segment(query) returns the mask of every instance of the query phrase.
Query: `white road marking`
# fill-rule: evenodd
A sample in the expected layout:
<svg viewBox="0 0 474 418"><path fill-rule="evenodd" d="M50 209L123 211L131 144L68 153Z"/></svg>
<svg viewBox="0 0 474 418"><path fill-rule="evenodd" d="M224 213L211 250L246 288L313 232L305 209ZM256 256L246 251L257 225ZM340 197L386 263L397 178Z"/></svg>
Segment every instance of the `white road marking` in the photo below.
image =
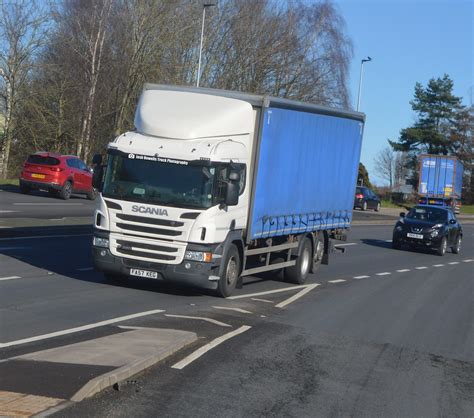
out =
<svg viewBox="0 0 474 418"><path fill-rule="evenodd" d="M433 267L442 267L446 265L443 264L437 264L433 265Z"/></svg>
<svg viewBox="0 0 474 418"><path fill-rule="evenodd" d="M312 290L320 285L320 284L316 283L315 284L305 285L306 288L289 298L283 301L276 305L274 305L278 308L282 308L286 306L300 298L308 293Z"/></svg>
<svg viewBox="0 0 474 418"><path fill-rule="evenodd" d="M343 244L338 244L334 245L337 247L348 246L358 245L358 243L345 243Z"/></svg>
<svg viewBox="0 0 474 418"><path fill-rule="evenodd" d="M239 308L225 307L217 306L213 306L214 309L228 310L242 313L251 314L253 313L249 311Z"/></svg>
<svg viewBox="0 0 474 418"><path fill-rule="evenodd" d="M355 276L352 278L357 280L362 279L363 279L371 277L367 275L362 275L360 276Z"/></svg>
<svg viewBox="0 0 474 418"><path fill-rule="evenodd" d="M257 298L251 298L251 300L262 302L274 304L275 302L265 299Z"/></svg>
<svg viewBox="0 0 474 418"><path fill-rule="evenodd" d="M452 265L456 265L460 263L456 261L454 262L450 262L447 264Z"/></svg>
<svg viewBox="0 0 474 418"><path fill-rule="evenodd" d="M474 261L473 259L465 259L462 261L466 263Z"/></svg>
<svg viewBox="0 0 474 418"><path fill-rule="evenodd" d="M90 271L95 269L92 267L85 267L83 268L78 268L77 271Z"/></svg>
<svg viewBox="0 0 474 418"><path fill-rule="evenodd" d="M382 272L380 273L376 273L377 276L382 276L389 275L392 273L390 272Z"/></svg>
<svg viewBox="0 0 474 418"><path fill-rule="evenodd" d="M182 369L203 355L210 350L214 348L227 340L244 332L245 332L251 328L251 326L244 325L237 329L222 336L215 339L209 343L201 347L186 357L182 360L173 365L172 368L181 370Z"/></svg>
<svg viewBox="0 0 474 418"><path fill-rule="evenodd" d="M411 270L409 269L402 269L398 270L395 270L400 273L408 272Z"/></svg>
<svg viewBox="0 0 474 418"><path fill-rule="evenodd" d="M17 212L19 211L5 210L0 210L0 213L12 213Z"/></svg>
<svg viewBox="0 0 474 418"><path fill-rule="evenodd" d="M178 318L189 319L200 320L224 327L233 327L230 325L210 318L202 317L189 316L181 315L165 314L166 317Z"/></svg>
<svg viewBox="0 0 474 418"><path fill-rule="evenodd" d="M418 270L423 270L429 268L425 266L421 266L419 267L414 268Z"/></svg>
<svg viewBox="0 0 474 418"><path fill-rule="evenodd" d="M110 319L94 323L72 328L58 331L46 334L36 336L8 342L4 343L0 343L0 348L9 347L23 344L52 338L92 329L107 325L125 321L132 319L151 315L163 312L165 311L157 309L123 316Z"/></svg>
<svg viewBox="0 0 474 418"><path fill-rule="evenodd" d="M13 205L20 206L56 206L60 205L73 206L81 206L84 204L82 203L63 203L55 202L53 203L13 203Z"/></svg>
<svg viewBox="0 0 474 418"><path fill-rule="evenodd" d="M334 280L328 281L328 283L332 283L334 284L339 283L346 282L346 280L342 279L336 279L338 280Z"/></svg>
<svg viewBox="0 0 474 418"><path fill-rule="evenodd" d="M61 221L67 218L63 217L61 218L55 218L49 219L47 220L54 221Z"/></svg>
<svg viewBox="0 0 474 418"><path fill-rule="evenodd" d="M29 239L33 239L58 238L67 238L74 237L87 236L91 236L94 234L90 233L86 233L88 234L81 234L61 235L53 235L33 236L18 237L4 238L0 238L0 241L21 240Z"/></svg>
<svg viewBox="0 0 474 418"><path fill-rule="evenodd" d="M390 240L384 240L384 242L392 242L391 238Z"/></svg>
<svg viewBox="0 0 474 418"><path fill-rule="evenodd" d="M19 279L22 277L18 276L8 276L6 277L0 277L0 281L5 281Z"/></svg>
<svg viewBox="0 0 474 418"><path fill-rule="evenodd" d="M278 293L305 288L309 285L297 285L299 286L294 286L277 289L248 294L233 296L227 298L225 299L232 300L245 298L249 298L257 296L261 296L269 294Z"/></svg>

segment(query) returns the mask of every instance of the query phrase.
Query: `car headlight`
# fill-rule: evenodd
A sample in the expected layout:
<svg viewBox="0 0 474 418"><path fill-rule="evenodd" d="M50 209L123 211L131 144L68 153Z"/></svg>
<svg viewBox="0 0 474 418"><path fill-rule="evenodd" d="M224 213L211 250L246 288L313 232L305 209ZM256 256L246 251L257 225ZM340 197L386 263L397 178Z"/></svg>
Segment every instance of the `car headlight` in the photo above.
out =
<svg viewBox="0 0 474 418"><path fill-rule="evenodd" d="M431 232L431 237L437 237L439 234L439 230L435 229Z"/></svg>
<svg viewBox="0 0 474 418"><path fill-rule="evenodd" d="M104 238L95 236L93 238L93 246L105 248L109 248L109 240L108 238Z"/></svg>
<svg viewBox="0 0 474 418"><path fill-rule="evenodd" d="M207 252L191 251L186 251L185 254L184 259L199 262L211 262L212 258L212 253Z"/></svg>
<svg viewBox="0 0 474 418"><path fill-rule="evenodd" d="M443 227L443 224L440 223L435 225L431 228L435 229L438 229Z"/></svg>
<svg viewBox="0 0 474 418"><path fill-rule="evenodd" d="M404 229L403 228L401 225L397 225L395 229L396 229L396 231L400 232Z"/></svg>

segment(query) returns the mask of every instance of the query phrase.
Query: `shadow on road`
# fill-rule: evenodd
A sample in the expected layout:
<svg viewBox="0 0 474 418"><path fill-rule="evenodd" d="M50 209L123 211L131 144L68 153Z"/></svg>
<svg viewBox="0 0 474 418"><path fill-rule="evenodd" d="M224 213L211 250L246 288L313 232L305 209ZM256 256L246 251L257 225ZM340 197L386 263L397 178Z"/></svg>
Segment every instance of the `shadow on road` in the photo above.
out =
<svg viewBox="0 0 474 418"><path fill-rule="evenodd" d="M364 244L378 247L383 248L392 249L392 243L390 242L386 242L386 240L370 239L361 239L361 242Z"/></svg>

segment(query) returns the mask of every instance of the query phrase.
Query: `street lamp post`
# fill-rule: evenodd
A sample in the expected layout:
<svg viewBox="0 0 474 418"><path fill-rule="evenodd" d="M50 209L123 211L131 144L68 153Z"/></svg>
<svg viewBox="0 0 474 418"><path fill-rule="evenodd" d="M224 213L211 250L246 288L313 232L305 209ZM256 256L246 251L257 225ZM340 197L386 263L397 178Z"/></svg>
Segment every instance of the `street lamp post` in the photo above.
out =
<svg viewBox="0 0 474 418"><path fill-rule="evenodd" d="M200 82L201 70L201 60L202 54L203 40L204 32L205 20L206 8L209 7L216 6L216 2L207 2L203 4L202 21L201 35L200 40L199 56L198 67L197 78L197 82L196 86L199 87Z"/></svg>
<svg viewBox="0 0 474 418"><path fill-rule="evenodd" d="M367 58L361 60L361 65L359 83L358 95L357 104L357 109L355 110L359 111L360 106L361 94L362 85L363 71L363 65L365 62L369 62L372 61L372 58L368 56Z"/></svg>

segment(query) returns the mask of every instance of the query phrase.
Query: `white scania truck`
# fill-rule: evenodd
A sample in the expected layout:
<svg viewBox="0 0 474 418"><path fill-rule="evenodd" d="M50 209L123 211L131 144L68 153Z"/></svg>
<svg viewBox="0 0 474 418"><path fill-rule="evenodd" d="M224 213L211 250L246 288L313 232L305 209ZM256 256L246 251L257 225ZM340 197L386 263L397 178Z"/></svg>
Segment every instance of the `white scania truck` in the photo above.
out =
<svg viewBox="0 0 474 418"><path fill-rule="evenodd" d="M219 90L146 84L138 104L135 119L135 131L123 133L107 146L107 164L102 165L102 156L95 156L94 184L101 192L94 218L93 256L95 268L113 280L125 276L174 281L215 290L222 296L229 296L242 282L242 277L282 268L288 281L301 284L322 263L328 263L332 239L343 239L352 219L352 208L360 155L364 118L362 113L334 109L293 101Z"/></svg>

